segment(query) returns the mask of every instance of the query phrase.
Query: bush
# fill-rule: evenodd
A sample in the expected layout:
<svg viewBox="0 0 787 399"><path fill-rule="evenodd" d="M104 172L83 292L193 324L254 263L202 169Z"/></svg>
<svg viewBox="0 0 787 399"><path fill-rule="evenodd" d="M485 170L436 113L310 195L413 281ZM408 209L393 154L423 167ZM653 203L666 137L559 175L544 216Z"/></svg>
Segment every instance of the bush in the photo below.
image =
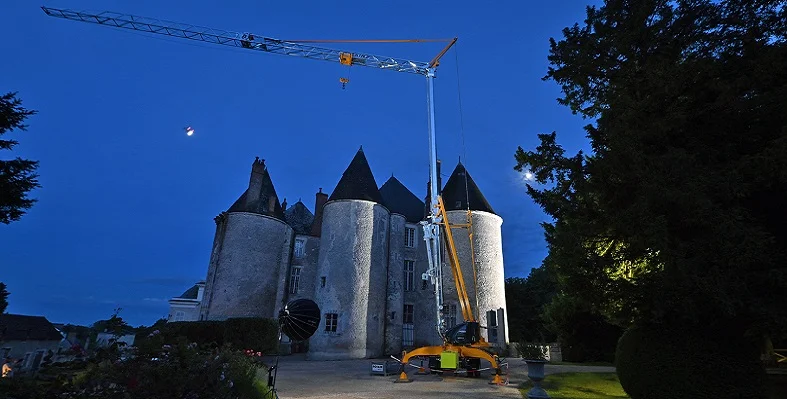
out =
<svg viewBox="0 0 787 399"><path fill-rule="evenodd" d="M278 324L276 320L263 318L232 318L222 321L171 322L151 329L144 334L139 335L135 345L144 350L153 350L165 344L171 343L181 337L202 347L209 348L217 348L228 344L237 349L245 350L250 349L267 354L276 353L278 348Z"/></svg>
<svg viewBox="0 0 787 399"><path fill-rule="evenodd" d="M562 360L569 362L592 362L596 361L613 362L617 343L623 332L621 328L608 322L604 316L588 307L586 303L578 299L561 294L545 307L544 315L550 329L557 333L562 353Z"/></svg>
<svg viewBox="0 0 787 399"><path fill-rule="evenodd" d="M615 365L622 386L631 399L650 399L670 397L682 398L749 399L764 398L765 372L749 342L745 341L740 334L725 333L722 328L704 328L681 325L651 325L630 327L619 340L616 352Z"/></svg>
<svg viewBox="0 0 787 399"><path fill-rule="evenodd" d="M272 353L276 353L278 348L278 324L275 320L260 318L231 318L225 321L224 336L225 342L239 349L249 349L261 352L265 354Z"/></svg>
<svg viewBox="0 0 787 399"><path fill-rule="evenodd" d="M546 360L548 354L545 346L539 345L521 343L517 342L515 345L518 353L521 358L528 360Z"/></svg>

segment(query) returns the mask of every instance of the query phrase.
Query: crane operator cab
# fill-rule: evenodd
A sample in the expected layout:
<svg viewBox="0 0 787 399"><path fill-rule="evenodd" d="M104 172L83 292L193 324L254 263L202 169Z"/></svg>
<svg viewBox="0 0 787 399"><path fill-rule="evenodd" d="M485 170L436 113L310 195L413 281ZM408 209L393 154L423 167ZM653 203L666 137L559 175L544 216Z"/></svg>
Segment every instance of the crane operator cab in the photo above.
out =
<svg viewBox="0 0 787 399"><path fill-rule="evenodd" d="M445 332L445 338L450 344L462 346L475 344L479 342L481 338L480 335L480 326L478 322L465 322L455 326Z"/></svg>

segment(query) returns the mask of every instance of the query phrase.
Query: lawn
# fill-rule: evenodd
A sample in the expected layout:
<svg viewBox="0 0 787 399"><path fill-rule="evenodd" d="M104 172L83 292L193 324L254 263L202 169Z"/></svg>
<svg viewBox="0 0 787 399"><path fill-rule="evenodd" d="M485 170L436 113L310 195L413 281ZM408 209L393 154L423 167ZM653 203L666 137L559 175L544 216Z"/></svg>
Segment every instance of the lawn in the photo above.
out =
<svg viewBox="0 0 787 399"><path fill-rule="evenodd" d="M625 393L622 388L615 373L560 373L546 376L541 386L545 389L550 397L554 399L616 399L629 398ZM532 386L532 382L528 381L519 386L523 398L527 398L526 393Z"/></svg>

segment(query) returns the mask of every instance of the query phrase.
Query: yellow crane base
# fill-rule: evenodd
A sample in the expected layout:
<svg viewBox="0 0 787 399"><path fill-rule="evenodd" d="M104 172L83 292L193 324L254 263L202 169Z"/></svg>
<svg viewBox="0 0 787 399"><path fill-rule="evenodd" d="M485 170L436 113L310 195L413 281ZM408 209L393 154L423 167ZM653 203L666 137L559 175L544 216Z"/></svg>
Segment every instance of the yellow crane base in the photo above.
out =
<svg viewBox="0 0 787 399"><path fill-rule="evenodd" d="M409 363L410 358L421 356L440 356L445 352L452 352L456 353L458 358L474 358L487 360L490 364L495 373L494 377L489 384L503 385L503 381L500 374L500 370L497 357L482 349L470 346L461 346L447 344L443 345L421 347L409 352L404 352L401 360L402 370L396 382L404 383L413 381L409 379L404 367Z"/></svg>

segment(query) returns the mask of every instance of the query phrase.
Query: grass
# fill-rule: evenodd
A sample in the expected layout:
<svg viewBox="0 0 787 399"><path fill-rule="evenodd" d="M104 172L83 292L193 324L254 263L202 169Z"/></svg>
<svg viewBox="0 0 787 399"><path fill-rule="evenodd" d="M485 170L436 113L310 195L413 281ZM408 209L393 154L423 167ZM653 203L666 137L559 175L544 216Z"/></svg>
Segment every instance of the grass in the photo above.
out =
<svg viewBox="0 0 787 399"><path fill-rule="evenodd" d="M614 367L614 364L610 362L581 362L583 363L575 362L556 362L550 361L550 362L546 364L553 365L558 365L581 366L597 366Z"/></svg>
<svg viewBox="0 0 787 399"><path fill-rule="evenodd" d="M560 373L546 376L541 385L552 399L618 399L629 398L623 390L615 373ZM527 391L533 386L532 382L528 381L519 386L523 398L527 398Z"/></svg>

